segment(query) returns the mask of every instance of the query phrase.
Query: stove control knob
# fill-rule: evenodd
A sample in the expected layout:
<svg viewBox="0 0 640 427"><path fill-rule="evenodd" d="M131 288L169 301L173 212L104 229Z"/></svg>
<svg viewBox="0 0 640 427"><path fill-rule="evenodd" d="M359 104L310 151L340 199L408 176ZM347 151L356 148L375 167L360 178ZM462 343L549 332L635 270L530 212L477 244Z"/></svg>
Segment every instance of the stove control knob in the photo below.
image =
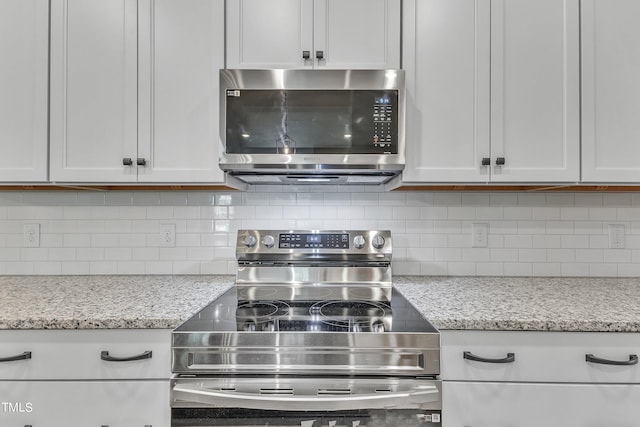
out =
<svg viewBox="0 0 640 427"><path fill-rule="evenodd" d="M245 237L243 242L246 247L250 248L255 246L257 242L257 240L255 236L253 235L249 235Z"/></svg>
<svg viewBox="0 0 640 427"><path fill-rule="evenodd" d="M361 235L356 235L353 241L355 249L362 249L365 245L366 242L364 237Z"/></svg>
<svg viewBox="0 0 640 427"><path fill-rule="evenodd" d="M377 235L373 238L372 243L373 247L376 249L380 249L384 246L386 241L385 241L384 237L380 235Z"/></svg>
<svg viewBox="0 0 640 427"><path fill-rule="evenodd" d="M267 248L271 248L274 246L275 242L275 240L273 236L271 235L266 235L263 239L262 241L263 245L267 247Z"/></svg>

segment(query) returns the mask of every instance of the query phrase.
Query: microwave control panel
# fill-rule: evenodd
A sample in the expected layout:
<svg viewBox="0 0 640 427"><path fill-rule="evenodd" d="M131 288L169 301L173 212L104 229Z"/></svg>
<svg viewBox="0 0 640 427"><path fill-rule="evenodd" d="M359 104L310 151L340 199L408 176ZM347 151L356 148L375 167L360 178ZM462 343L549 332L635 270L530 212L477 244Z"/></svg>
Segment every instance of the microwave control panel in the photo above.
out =
<svg viewBox="0 0 640 427"><path fill-rule="evenodd" d="M374 146L382 148L390 148L393 141L392 135L393 115L393 108L390 97L382 96L380 97L375 97L375 100L373 108L373 121L374 129L373 142Z"/></svg>

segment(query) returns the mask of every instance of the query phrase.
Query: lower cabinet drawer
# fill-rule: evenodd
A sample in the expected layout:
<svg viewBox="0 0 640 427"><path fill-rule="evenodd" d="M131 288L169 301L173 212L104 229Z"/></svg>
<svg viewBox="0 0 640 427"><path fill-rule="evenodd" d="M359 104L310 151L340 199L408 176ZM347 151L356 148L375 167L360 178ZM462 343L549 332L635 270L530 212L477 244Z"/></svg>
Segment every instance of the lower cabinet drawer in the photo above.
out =
<svg viewBox="0 0 640 427"><path fill-rule="evenodd" d="M452 382L444 381L443 386L443 404L442 417L443 427L530 427L552 426L573 427L634 427L639 425L640 415L640 385L606 384L551 384L547 383L529 384L507 383Z"/></svg>
<svg viewBox="0 0 640 427"><path fill-rule="evenodd" d="M35 427L104 427L168 427L170 423L169 392L169 380L129 381L114 380L110 381L0 381L0 427L23 427L27 425Z"/></svg>
<svg viewBox="0 0 640 427"><path fill-rule="evenodd" d="M555 332L466 331L441 331L442 359L441 376L443 380L472 381L509 381L603 383L640 383L640 363L636 363L640 352L640 333L603 333ZM622 364L608 364L612 362Z"/></svg>
<svg viewBox="0 0 640 427"><path fill-rule="evenodd" d="M95 330L81 329L83 330L6 330L0 331L0 380L17 379L143 379L150 378L167 379L171 376L170 345L171 330L157 329L129 329Z"/></svg>

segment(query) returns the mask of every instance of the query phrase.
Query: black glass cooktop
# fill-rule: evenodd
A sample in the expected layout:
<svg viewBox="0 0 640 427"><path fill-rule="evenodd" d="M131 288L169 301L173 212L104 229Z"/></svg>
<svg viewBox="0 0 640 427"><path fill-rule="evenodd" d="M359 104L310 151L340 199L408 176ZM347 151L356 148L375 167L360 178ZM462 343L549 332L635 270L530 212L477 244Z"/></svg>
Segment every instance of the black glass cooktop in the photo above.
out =
<svg viewBox="0 0 640 427"><path fill-rule="evenodd" d="M392 289L390 301L362 298L373 293L369 290L361 287L317 288L312 293L316 297L307 299L299 296L290 299L282 298L284 292L276 287L260 286L239 289L234 286L177 328L175 332L238 332L251 333L280 332L338 332L360 333L411 332L438 332L397 289ZM247 298L248 294L254 298Z"/></svg>

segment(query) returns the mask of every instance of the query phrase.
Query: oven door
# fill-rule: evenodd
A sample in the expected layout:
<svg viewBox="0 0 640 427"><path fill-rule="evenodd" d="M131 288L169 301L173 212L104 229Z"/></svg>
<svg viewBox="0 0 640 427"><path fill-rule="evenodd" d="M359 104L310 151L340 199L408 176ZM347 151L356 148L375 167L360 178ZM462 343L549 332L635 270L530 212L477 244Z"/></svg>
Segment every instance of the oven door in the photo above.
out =
<svg viewBox="0 0 640 427"><path fill-rule="evenodd" d="M435 380L406 378L340 378L306 377L283 378L275 377L262 378L258 377L195 377L189 378L173 378L172 383L171 399L172 409L172 427L235 426L262 426L339 427L410 426L440 426L441 394L441 382Z"/></svg>

